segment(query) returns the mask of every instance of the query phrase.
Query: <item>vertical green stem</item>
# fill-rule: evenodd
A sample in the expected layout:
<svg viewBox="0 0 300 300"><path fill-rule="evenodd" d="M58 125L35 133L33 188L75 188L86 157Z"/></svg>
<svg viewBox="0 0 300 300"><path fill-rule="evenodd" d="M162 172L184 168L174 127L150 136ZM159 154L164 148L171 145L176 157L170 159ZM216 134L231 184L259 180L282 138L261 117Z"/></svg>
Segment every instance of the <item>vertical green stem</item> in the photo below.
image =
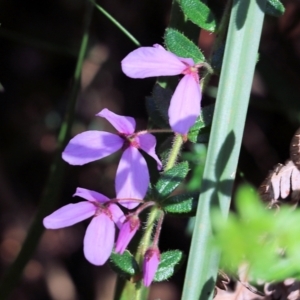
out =
<svg viewBox="0 0 300 300"><path fill-rule="evenodd" d="M227 39L216 104L203 179L190 252L183 293L182 300L207 300L212 298L219 259L219 253L210 246L211 228L210 210L213 205L218 205L225 217L228 213L231 196L232 187L235 176L249 99L264 15L263 9L267 0L234 0L232 7Z"/></svg>
<svg viewBox="0 0 300 300"><path fill-rule="evenodd" d="M172 168L175 164L177 160L183 143L183 139L181 135L179 134L175 135L175 138L174 138L172 147L170 151L167 163L165 167L165 171L166 171Z"/></svg>
<svg viewBox="0 0 300 300"><path fill-rule="evenodd" d="M43 218L53 210L59 198L63 181L65 165L61 158L61 153L69 138L70 129L72 124L77 97L80 87L80 78L83 60L86 52L88 39L88 30L92 16L93 6L88 0L84 21L84 32L74 75L72 89L70 93L67 110L64 121L61 127L58 138L58 148L53 162L50 168L50 172L41 199L38 210L32 223L22 247L21 251L12 265L4 275L0 284L0 300L6 300L16 285L21 275L24 268L35 250L35 249L44 230L42 223Z"/></svg>

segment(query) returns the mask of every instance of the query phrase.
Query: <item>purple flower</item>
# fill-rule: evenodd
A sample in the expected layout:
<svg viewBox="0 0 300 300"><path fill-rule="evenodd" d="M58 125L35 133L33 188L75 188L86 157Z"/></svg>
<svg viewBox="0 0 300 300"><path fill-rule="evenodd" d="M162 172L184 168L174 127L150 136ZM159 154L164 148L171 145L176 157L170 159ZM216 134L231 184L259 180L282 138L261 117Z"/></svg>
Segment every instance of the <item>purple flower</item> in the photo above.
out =
<svg viewBox="0 0 300 300"><path fill-rule="evenodd" d="M116 244L115 252L122 254L125 250L131 240L140 226L140 220L138 216L137 215L133 215L133 216L128 217L126 221L123 224L120 230L120 231Z"/></svg>
<svg viewBox="0 0 300 300"><path fill-rule="evenodd" d="M107 119L117 130L119 134L99 131L87 131L79 134L72 138L62 154L64 160L73 165L82 165L105 157L123 148L123 153L117 171L116 179L115 183L117 198L126 198L143 199L147 191L150 180L149 173L145 159L139 151L140 148L156 160L158 169L161 169L162 165L155 152L156 139L152 134L144 132L134 133L136 124L134 119L130 117L120 116L106 109L104 109L96 115ZM135 207L140 203L128 200L124 200L119 203L130 209Z"/></svg>
<svg viewBox="0 0 300 300"><path fill-rule="evenodd" d="M143 282L146 287L150 286L154 278L160 262L160 253L158 248L156 247L152 247L147 250L144 256L143 269Z"/></svg>
<svg viewBox="0 0 300 300"><path fill-rule="evenodd" d="M124 219L124 215L120 208L115 204L111 203L112 204L104 205L110 200L105 196L97 192L78 187L74 195L75 196L79 196L89 201L81 202L64 206L54 212L50 215L44 218L43 223L47 229L55 229L67 227L93 216L93 218L87 228L84 239L84 255L89 262L95 265L103 265L110 256L114 245L115 233L115 224L120 228L122 224L122 219Z"/></svg>
<svg viewBox="0 0 300 300"><path fill-rule="evenodd" d="M200 103L202 95L200 90L198 70L200 66L195 64L192 58L181 58L172 53L167 51L161 46L156 44L152 47L141 47L128 54L122 61L122 69L125 74L132 78L141 78L161 76L169 76L183 74L184 76L180 81L172 97L168 113L170 125L174 132L182 134L187 134L190 128L195 122L200 113Z"/></svg>

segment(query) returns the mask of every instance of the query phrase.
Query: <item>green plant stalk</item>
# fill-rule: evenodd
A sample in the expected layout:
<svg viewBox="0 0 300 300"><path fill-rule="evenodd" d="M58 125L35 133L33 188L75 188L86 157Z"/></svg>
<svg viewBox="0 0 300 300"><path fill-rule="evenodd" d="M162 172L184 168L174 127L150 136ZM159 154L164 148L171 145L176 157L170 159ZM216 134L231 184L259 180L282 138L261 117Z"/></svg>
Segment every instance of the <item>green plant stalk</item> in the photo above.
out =
<svg viewBox="0 0 300 300"><path fill-rule="evenodd" d="M119 28L121 32L123 32L137 47L141 46L140 42L127 30L113 17L105 10L99 5L97 4L92 0L91 1L99 11L109 19L115 26Z"/></svg>
<svg viewBox="0 0 300 300"><path fill-rule="evenodd" d="M267 0L246 1L234 0L231 10L231 14L224 57L219 86L216 105L211 132L196 218L183 291L182 300L205 300L212 299L214 286L218 268L219 258L219 252L210 245L210 238L212 234L210 212L213 205L219 205L222 215L227 216L230 204L233 181L235 177L249 99L264 15L263 9Z"/></svg>
<svg viewBox="0 0 300 300"><path fill-rule="evenodd" d="M180 134L176 134L173 141L172 147L169 154L167 163L165 167L165 171L166 171L172 168L175 164L180 153L181 148L183 144L183 138Z"/></svg>
<svg viewBox="0 0 300 300"><path fill-rule="evenodd" d="M64 121L61 127L58 138L58 148L53 162L50 168L49 176L44 189L38 210L28 232L27 236L24 242L21 250L14 262L4 275L0 284L0 299L3 300L7 299L19 280L23 270L36 248L40 238L44 230L42 223L43 218L53 210L59 198L64 176L65 164L61 158L61 153L69 138L70 129L72 124L77 97L80 87L80 76L84 57L86 52L88 39L88 31L92 16L93 6L88 0L84 20L84 32L77 61L72 88L69 98L67 110Z"/></svg>
<svg viewBox="0 0 300 300"><path fill-rule="evenodd" d="M145 231L140 242L135 258L139 265L142 266L143 262L143 258L144 254L150 245L152 241L151 236L152 238L153 227L154 229L156 219L159 215L160 211L156 206L152 207L149 215L147 219L147 222L145 227ZM140 282L136 283L135 285L131 282L127 281L123 286L121 293L117 289L114 298L116 300L125 300L129 299L136 300L142 300L147 299L148 294L150 290ZM117 288L122 287L122 283L118 277L118 281Z"/></svg>

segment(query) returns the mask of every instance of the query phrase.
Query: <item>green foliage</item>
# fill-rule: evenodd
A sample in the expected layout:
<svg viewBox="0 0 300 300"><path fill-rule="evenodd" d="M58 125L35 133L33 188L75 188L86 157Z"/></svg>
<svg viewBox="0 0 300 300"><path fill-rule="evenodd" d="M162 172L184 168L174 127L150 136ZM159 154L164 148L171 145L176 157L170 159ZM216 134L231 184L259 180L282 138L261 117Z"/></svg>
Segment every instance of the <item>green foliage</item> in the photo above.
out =
<svg viewBox="0 0 300 300"><path fill-rule="evenodd" d="M172 251L163 252L161 255L161 260L157 271L155 275L154 281L159 282L165 280L169 278L174 274L175 270L176 269L181 265L179 265L183 260L184 256L182 252L179 250L170 250Z"/></svg>
<svg viewBox="0 0 300 300"><path fill-rule="evenodd" d="M285 11L285 9L282 3L278 0L267 0L265 11L266 14L276 17L280 17Z"/></svg>
<svg viewBox="0 0 300 300"><path fill-rule="evenodd" d="M169 194L173 192L176 188L185 178L189 170L189 166L187 161L179 163L172 168L162 173L160 177L155 186L155 189L157 193L157 197L162 200L166 198Z"/></svg>
<svg viewBox="0 0 300 300"><path fill-rule="evenodd" d="M186 187L187 191L199 191L201 187L201 185L204 169L206 159L207 149L206 145L202 144L192 144L191 146L191 150L190 152L186 152L182 154L183 159L187 160L189 163L191 167L191 174L190 178L186 184Z"/></svg>
<svg viewBox="0 0 300 300"><path fill-rule="evenodd" d="M188 138L191 142L195 143L199 141L198 140L199 137L202 133L204 128L210 126L212 120L214 109L214 105L210 105L201 109L201 111L200 115L197 119L195 123L190 129L188 133Z"/></svg>
<svg viewBox="0 0 300 300"><path fill-rule="evenodd" d="M196 45L183 34L176 30L171 28L167 28L164 36L165 44L166 48L178 56L186 58L191 58L193 59L195 63L200 63L205 61L205 58L203 54L200 50L197 45Z"/></svg>
<svg viewBox="0 0 300 300"><path fill-rule="evenodd" d="M249 186L244 186L237 191L237 214L231 213L227 221L222 218L219 212L213 212L213 222L216 234L214 243L219 246L222 251L221 267L229 272L236 272L239 267L245 262L249 267L248 273L253 280L261 279L267 281L280 281L290 277L294 277L300 279L300 257L299 230L300 210L293 211L290 207L282 207L279 211L267 210L263 205L258 197Z"/></svg>
<svg viewBox="0 0 300 300"><path fill-rule="evenodd" d="M164 200L162 204L163 209L168 213L177 215L190 216L194 216L196 212L199 194L200 193L191 193L187 194L181 194L173 196L170 197Z"/></svg>
<svg viewBox="0 0 300 300"><path fill-rule="evenodd" d="M129 278L128 279L136 274L140 273L139 267L138 264L135 259L132 255L127 249L122 255L114 252L113 251L110 257L110 265L113 270L118 274L127 278Z"/></svg>
<svg viewBox="0 0 300 300"><path fill-rule="evenodd" d="M205 5L202 1L196 0L180 0L180 5L187 18L195 24L199 26L199 27L208 31L213 32L216 30L216 19L210 8Z"/></svg>

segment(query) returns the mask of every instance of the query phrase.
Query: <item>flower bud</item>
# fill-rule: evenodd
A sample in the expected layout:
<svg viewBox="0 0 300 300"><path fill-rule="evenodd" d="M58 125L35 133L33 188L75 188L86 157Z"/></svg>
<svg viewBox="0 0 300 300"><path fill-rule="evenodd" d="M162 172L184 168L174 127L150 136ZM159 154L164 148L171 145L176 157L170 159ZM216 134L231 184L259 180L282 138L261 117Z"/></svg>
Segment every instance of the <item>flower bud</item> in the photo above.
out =
<svg viewBox="0 0 300 300"><path fill-rule="evenodd" d="M158 248L156 247L152 247L147 250L144 257L143 268L143 282L146 287L150 286L154 278L156 272L158 268L160 261L160 252Z"/></svg>
<svg viewBox="0 0 300 300"><path fill-rule="evenodd" d="M120 230L118 238L116 244L115 252L121 254L123 254L129 243L133 237L140 226L140 221L137 215L132 215L124 222Z"/></svg>

